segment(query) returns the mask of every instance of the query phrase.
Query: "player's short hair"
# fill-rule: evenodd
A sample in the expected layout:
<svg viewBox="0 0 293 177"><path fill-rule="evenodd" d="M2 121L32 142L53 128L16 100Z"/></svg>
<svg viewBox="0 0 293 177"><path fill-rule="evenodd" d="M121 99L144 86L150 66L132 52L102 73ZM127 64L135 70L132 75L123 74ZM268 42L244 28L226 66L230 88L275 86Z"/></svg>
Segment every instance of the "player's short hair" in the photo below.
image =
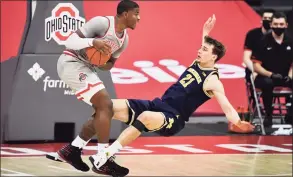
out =
<svg viewBox="0 0 293 177"><path fill-rule="evenodd" d="M212 38L208 36L205 36L205 43L207 43L211 45L213 45L213 49L212 53L216 55L217 55L217 59L214 61L216 62L220 60L225 54L226 50L225 46L220 42L215 39Z"/></svg>
<svg viewBox="0 0 293 177"><path fill-rule="evenodd" d="M129 10L133 10L135 8L139 8L139 6L136 2L129 0L124 0L120 1L120 2L117 7L117 14L120 15L124 12L128 12Z"/></svg>
<svg viewBox="0 0 293 177"><path fill-rule="evenodd" d="M273 15L272 19L276 18L274 19L284 18L287 23L287 17L285 13L281 12L275 12Z"/></svg>
<svg viewBox="0 0 293 177"><path fill-rule="evenodd" d="M276 11L273 9L263 9L262 8L261 13L263 17L264 13L270 13L274 14Z"/></svg>

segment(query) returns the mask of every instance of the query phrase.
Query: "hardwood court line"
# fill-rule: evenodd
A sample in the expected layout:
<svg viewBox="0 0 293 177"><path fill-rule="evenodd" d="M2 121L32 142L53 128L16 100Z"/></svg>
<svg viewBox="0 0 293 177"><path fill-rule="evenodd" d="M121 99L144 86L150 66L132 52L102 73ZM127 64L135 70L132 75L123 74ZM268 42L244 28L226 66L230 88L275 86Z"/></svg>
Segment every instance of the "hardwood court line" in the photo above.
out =
<svg viewBox="0 0 293 177"><path fill-rule="evenodd" d="M84 175L85 172L80 171L72 169L63 168L51 165L50 165L47 167L60 170L74 172L83 173ZM96 174L96 173L90 171L86 173Z"/></svg>
<svg viewBox="0 0 293 177"><path fill-rule="evenodd" d="M248 167L251 167L251 164L239 161L226 161L226 163L234 164Z"/></svg>
<svg viewBox="0 0 293 177"><path fill-rule="evenodd" d="M7 169L5 168L1 168L1 172L2 170L5 171L13 173L16 173L14 174L2 174L0 175L7 176L35 176L35 175L24 173L12 170Z"/></svg>
<svg viewBox="0 0 293 177"><path fill-rule="evenodd" d="M83 173L85 172L77 171L79 170L69 169L63 168L51 165L50 165L47 167L56 169L60 170L74 172Z"/></svg>
<svg viewBox="0 0 293 177"><path fill-rule="evenodd" d="M253 156L253 164L254 165L250 166L251 167L247 169L249 170L251 174L255 174L255 170L257 158L259 157L259 153L255 153ZM261 137L259 137L257 142L258 146L263 138Z"/></svg>

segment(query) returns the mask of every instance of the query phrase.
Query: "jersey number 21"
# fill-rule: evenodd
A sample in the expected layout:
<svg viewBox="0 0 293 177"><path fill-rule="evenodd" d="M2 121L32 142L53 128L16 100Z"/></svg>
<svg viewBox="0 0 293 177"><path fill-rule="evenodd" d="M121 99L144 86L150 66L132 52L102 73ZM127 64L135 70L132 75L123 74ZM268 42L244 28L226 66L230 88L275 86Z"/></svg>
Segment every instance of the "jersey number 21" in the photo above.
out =
<svg viewBox="0 0 293 177"><path fill-rule="evenodd" d="M184 88L188 86L190 84L196 79L194 78L193 78L191 74L187 74L185 77L180 80L180 82Z"/></svg>

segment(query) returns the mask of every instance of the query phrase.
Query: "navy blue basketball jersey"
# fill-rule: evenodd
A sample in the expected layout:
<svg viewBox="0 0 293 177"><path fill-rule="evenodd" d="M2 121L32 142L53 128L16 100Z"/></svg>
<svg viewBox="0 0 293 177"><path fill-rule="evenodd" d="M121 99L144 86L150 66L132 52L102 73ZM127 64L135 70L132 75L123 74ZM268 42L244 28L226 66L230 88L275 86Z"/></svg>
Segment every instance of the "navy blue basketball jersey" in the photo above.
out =
<svg viewBox="0 0 293 177"><path fill-rule="evenodd" d="M166 103L176 110L180 113L180 117L186 121L188 121L192 113L200 106L212 97L211 93L206 92L203 87L207 78L214 74L215 74L219 77L217 68L202 68L196 60L192 65L188 67L180 77L177 82L168 88L162 97L162 101Z"/></svg>

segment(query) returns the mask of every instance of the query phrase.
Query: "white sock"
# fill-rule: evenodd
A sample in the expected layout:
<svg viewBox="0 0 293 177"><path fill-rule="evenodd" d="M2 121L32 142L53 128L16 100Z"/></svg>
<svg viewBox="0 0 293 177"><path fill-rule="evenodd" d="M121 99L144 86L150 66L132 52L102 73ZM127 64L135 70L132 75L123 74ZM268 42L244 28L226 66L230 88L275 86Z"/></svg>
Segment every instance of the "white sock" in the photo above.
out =
<svg viewBox="0 0 293 177"><path fill-rule="evenodd" d="M112 144L107 148L106 147L106 152L109 152L109 157L113 156L115 154L120 151L123 147L122 146L119 142L120 141L116 141Z"/></svg>
<svg viewBox="0 0 293 177"><path fill-rule="evenodd" d="M87 142L82 139L78 136L77 136L71 144L73 146L80 148L80 149L85 147L86 145L89 141L87 141Z"/></svg>
<svg viewBox="0 0 293 177"><path fill-rule="evenodd" d="M107 143L99 143L97 144L98 148L98 153L102 150L103 150L110 145Z"/></svg>

